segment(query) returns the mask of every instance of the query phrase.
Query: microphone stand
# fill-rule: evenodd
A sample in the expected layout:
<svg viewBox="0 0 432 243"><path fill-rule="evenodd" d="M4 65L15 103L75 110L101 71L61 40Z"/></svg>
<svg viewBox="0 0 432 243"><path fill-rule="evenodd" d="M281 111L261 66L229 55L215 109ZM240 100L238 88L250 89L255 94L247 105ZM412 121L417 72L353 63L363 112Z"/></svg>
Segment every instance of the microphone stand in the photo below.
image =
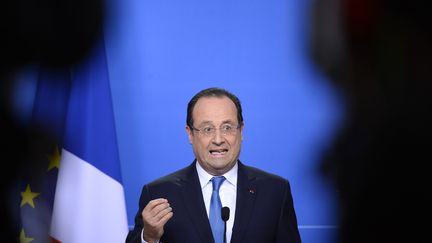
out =
<svg viewBox="0 0 432 243"><path fill-rule="evenodd" d="M227 239L226 235L227 221L224 221L224 243L226 243L226 237Z"/></svg>
<svg viewBox="0 0 432 243"><path fill-rule="evenodd" d="M221 217L224 222L224 241L222 242L226 243L226 234L227 222L229 218L230 214L230 209L227 207L223 207L221 210Z"/></svg>

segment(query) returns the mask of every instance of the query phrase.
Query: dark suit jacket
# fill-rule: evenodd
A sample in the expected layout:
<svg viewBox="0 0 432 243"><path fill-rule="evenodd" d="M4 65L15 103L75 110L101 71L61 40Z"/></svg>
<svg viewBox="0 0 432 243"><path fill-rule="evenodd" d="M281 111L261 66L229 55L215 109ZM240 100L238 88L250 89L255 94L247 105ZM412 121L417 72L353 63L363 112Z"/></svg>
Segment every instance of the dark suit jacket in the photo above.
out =
<svg viewBox="0 0 432 243"><path fill-rule="evenodd" d="M239 162L238 170L237 193L235 219L233 227L231 243L269 243L273 242L282 243L301 243L297 225L297 221L293 205L292 197L288 181L280 177L252 167L246 166ZM135 218L135 225L133 230L129 232L126 242L140 243L143 224L141 213L149 201L158 198L166 198L173 210L173 217L165 224L164 233L160 241L164 243L210 243L214 242L203 199L202 192L195 166L196 161L187 167L144 186L140 197L139 208Z"/></svg>

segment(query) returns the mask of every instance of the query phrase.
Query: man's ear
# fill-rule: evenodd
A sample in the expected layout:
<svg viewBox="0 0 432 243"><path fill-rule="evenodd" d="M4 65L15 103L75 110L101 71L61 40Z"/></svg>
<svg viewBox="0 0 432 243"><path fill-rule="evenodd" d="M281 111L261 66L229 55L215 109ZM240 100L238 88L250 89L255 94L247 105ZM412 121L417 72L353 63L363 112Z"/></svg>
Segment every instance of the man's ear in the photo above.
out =
<svg viewBox="0 0 432 243"><path fill-rule="evenodd" d="M240 127L241 139L242 140L243 140L243 136L244 122L242 122Z"/></svg>
<svg viewBox="0 0 432 243"><path fill-rule="evenodd" d="M192 129L188 126L186 126L186 131L188 135L189 143L192 144L193 144L193 133Z"/></svg>

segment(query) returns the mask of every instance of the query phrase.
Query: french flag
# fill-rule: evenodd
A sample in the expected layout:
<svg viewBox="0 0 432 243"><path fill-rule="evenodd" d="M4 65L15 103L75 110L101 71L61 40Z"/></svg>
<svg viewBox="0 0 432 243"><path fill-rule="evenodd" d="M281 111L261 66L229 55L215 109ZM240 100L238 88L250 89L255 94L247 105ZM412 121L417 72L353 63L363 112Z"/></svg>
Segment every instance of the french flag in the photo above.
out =
<svg viewBox="0 0 432 243"><path fill-rule="evenodd" d="M75 243L92 242L114 243L124 242L128 231L126 210L117 143L108 72L104 45L102 44L95 49L88 61L82 64L72 72L72 81L67 111L63 146L60 165L55 194L50 232L53 242Z"/></svg>

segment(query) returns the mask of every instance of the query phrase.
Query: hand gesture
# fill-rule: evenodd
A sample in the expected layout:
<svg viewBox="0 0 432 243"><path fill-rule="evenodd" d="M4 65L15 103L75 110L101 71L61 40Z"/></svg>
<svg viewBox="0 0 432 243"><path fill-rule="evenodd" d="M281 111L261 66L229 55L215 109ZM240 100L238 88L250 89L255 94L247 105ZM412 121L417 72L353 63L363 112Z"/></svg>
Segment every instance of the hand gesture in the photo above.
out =
<svg viewBox="0 0 432 243"><path fill-rule="evenodd" d="M162 236L164 232L164 225L173 215L172 209L169 204L167 199L159 198L150 201L142 211L142 216L144 224L144 229L143 236L145 241L151 243L157 242Z"/></svg>

